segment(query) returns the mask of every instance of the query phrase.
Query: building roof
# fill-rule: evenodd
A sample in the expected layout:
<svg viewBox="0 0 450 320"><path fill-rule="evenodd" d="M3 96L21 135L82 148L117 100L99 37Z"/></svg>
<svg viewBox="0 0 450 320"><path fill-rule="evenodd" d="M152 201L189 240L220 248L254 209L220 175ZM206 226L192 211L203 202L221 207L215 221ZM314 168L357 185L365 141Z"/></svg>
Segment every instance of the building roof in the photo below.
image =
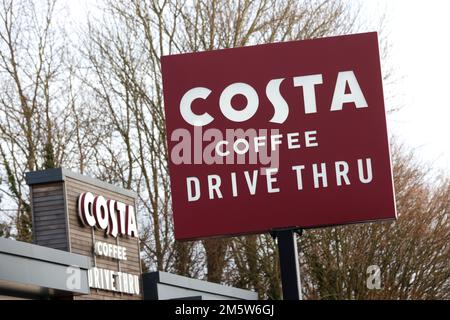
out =
<svg viewBox="0 0 450 320"><path fill-rule="evenodd" d="M90 257L23 242L8 239L0 238L0 294L15 296L30 297L39 297L41 298L59 295L82 294L89 294L89 289L87 271L91 265Z"/></svg>
<svg viewBox="0 0 450 320"><path fill-rule="evenodd" d="M77 180L105 189L134 198L137 198L137 193L133 191L119 187L109 183L78 173L62 168L53 168L55 169L39 170L40 171L26 172L25 177L26 183L31 186L32 185L55 182L61 182L65 181L67 177Z"/></svg>

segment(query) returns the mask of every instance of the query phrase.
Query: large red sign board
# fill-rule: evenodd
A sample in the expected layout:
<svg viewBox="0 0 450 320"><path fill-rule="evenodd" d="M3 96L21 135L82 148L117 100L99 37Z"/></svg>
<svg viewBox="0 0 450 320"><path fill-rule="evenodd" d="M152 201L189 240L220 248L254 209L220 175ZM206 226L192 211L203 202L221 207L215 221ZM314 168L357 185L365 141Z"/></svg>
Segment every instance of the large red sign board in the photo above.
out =
<svg viewBox="0 0 450 320"><path fill-rule="evenodd" d="M307 228L391 219L395 218L396 214L385 112L377 33L367 33L311 40L287 42L162 57L162 66L175 236L179 240L266 232L286 228Z"/></svg>

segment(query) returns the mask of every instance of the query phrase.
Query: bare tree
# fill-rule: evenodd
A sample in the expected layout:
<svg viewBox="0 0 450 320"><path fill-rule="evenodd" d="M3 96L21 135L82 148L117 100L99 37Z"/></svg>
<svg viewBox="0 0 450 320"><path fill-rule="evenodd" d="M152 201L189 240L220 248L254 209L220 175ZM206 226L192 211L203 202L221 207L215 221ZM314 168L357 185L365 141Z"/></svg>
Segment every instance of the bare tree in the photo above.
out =
<svg viewBox="0 0 450 320"><path fill-rule="evenodd" d="M418 164L412 155L398 147L393 147L394 177L398 215L398 220L393 222L367 224L306 231L299 244L302 251L301 263L305 296L314 299L448 299L450 291L450 248L448 244L450 237L450 182L448 177L442 177L433 183L428 180L429 169ZM370 265L380 269L380 287L367 286L367 282L370 275L367 271Z"/></svg>
<svg viewBox="0 0 450 320"><path fill-rule="evenodd" d="M24 188L24 172L44 168L52 168L65 161L67 141L66 128L67 115L64 105L64 61L67 53L65 45L65 34L54 25L52 18L55 10L55 1L46 1L43 6L37 6L33 1L22 1L2 0L0 8L0 135L1 139L0 152L5 183L1 191L7 198L9 203L13 202L17 209L15 213L10 215L17 234L17 238L26 241L31 241L31 216L27 188Z"/></svg>
<svg viewBox="0 0 450 320"><path fill-rule="evenodd" d="M102 21L90 20L83 43L89 44L82 51L90 70L83 78L84 83L90 91L98 106L98 113L102 115L106 126L110 131L111 138L102 143L102 152L99 156L97 165L102 169L104 179L122 184L126 188L132 188L138 191L140 200L138 207L144 226L142 250L145 254L144 259L158 270L169 270L172 266L175 258L185 260L190 254L179 244L174 248L171 215L169 179L167 172L167 157L159 60L164 51L159 38L153 36L155 30L162 34L163 23L154 26L153 22L161 13L157 3L136 1L126 4L119 1L107 1L103 10ZM179 268L187 269L178 263Z"/></svg>

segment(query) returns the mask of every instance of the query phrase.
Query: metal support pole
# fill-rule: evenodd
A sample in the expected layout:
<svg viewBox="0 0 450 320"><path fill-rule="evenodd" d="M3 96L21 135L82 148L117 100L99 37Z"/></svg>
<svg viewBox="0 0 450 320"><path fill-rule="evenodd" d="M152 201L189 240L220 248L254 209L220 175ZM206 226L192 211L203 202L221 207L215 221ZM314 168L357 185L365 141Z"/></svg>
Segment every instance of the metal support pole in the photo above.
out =
<svg viewBox="0 0 450 320"><path fill-rule="evenodd" d="M275 231L274 234L277 239L279 254L280 268L282 285L283 297L284 300L301 300L302 298L299 266L297 244L297 231L292 229L284 230Z"/></svg>

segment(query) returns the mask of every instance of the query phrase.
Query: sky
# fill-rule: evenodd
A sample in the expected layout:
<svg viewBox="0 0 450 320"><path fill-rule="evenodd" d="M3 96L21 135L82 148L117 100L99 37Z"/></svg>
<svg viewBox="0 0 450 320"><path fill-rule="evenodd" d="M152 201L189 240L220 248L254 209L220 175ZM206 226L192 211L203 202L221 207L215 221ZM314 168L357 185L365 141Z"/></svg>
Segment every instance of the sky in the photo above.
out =
<svg viewBox="0 0 450 320"><path fill-rule="evenodd" d="M367 19L376 19L386 12L386 22L384 27L390 46L387 60L382 63L389 63L393 70L393 79L390 84L385 84L385 91L389 92L386 98L387 108L401 107L400 111L388 113L388 130L401 142L412 149L419 160L431 166L436 172L445 172L449 177L450 167L450 102L449 98L450 88L450 1L446 0L364 0L363 5L363 13L367 15Z"/></svg>
<svg viewBox="0 0 450 320"><path fill-rule="evenodd" d="M390 46L387 59L383 63L385 69L392 68L393 72L390 81L385 84L386 105L388 109L402 108L398 111L388 113L388 127L390 134L409 149L413 150L418 160L432 167L436 173L445 173L450 177L450 103L448 95L450 91L450 0L348 0L356 5L361 4L361 20L378 27L381 16L386 16L383 28ZM68 1L70 13L76 17L86 17L85 13L87 8L92 8L96 1L92 0Z"/></svg>

